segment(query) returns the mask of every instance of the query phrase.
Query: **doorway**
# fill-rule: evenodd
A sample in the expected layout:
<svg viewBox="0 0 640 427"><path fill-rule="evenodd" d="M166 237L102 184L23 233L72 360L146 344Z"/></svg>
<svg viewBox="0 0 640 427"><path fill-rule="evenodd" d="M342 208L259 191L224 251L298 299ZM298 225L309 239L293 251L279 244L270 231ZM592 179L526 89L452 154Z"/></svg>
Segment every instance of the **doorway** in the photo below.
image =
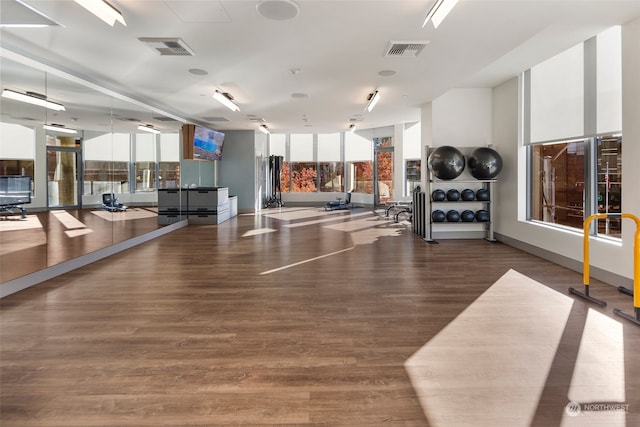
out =
<svg viewBox="0 0 640 427"><path fill-rule="evenodd" d="M49 146L47 149L47 208L81 208L80 185L80 148L74 147L57 147Z"/></svg>

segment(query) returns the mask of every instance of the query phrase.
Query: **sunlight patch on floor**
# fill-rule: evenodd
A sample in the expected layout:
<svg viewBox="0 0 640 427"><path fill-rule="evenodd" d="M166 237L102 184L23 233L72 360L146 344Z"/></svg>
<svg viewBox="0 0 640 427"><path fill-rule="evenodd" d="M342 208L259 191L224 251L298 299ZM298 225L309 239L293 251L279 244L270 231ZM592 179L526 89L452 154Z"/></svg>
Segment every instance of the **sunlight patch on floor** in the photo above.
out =
<svg viewBox="0 0 640 427"><path fill-rule="evenodd" d="M93 231L92 229L86 228L82 228L84 229L79 229L65 230L65 235L66 233L67 237L72 238L81 236L92 233Z"/></svg>
<svg viewBox="0 0 640 427"><path fill-rule="evenodd" d="M536 412L538 403L573 303L572 299L514 271L510 270L432 339L406 361L405 366L430 425L435 426L529 426Z"/></svg>
<svg viewBox="0 0 640 427"><path fill-rule="evenodd" d="M49 213L55 218L67 229L73 229L84 228L87 226L75 217L66 211L62 210L54 210Z"/></svg>
<svg viewBox="0 0 640 427"><path fill-rule="evenodd" d="M307 226L312 225L328 223L333 223L337 221L344 221L351 222L360 217L366 216L368 217L372 216L370 212L364 212L348 215L337 213L327 213L320 219L309 221L298 222L290 224L285 224L284 227L291 228L295 228Z"/></svg>
<svg viewBox="0 0 640 427"><path fill-rule="evenodd" d="M0 232L10 231L14 231L32 229L43 229L42 225L37 216L33 215L27 215L26 219L12 219L0 220Z"/></svg>
<svg viewBox="0 0 640 427"><path fill-rule="evenodd" d="M264 213L262 215L270 218L288 221L293 220L315 218L327 216L328 212L326 212L321 208L281 208L277 211L269 211Z"/></svg>
<svg viewBox="0 0 640 427"><path fill-rule="evenodd" d="M276 232L277 231L276 229L266 228L261 228L257 229L249 230L242 235L242 237L248 237Z"/></svg>
<svg viewBox="0 0 640 427"><path fill-rule="evenodd" d="M260 275L265 275L290 268L307 263L339 254L353 249L353 247L348 248L333 252L315 257L311 258L284 266L270 270L266 271L260 273Z"/></svg>
<svg viewBox="0 0 640 427"><path fill-rule="evenodd" d="M157 215L156 213L146 209L130 208L125 211L112 212L96 210L90 212L93 214L107 221L122 221L140 219L153 217Z"/></svg>

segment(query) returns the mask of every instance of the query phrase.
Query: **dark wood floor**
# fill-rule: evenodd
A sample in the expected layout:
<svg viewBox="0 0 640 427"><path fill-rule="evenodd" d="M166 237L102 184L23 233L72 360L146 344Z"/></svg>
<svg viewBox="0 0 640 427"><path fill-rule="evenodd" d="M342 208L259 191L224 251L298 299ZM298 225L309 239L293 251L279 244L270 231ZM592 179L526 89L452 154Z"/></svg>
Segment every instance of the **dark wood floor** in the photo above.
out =
<svg viewBox="0 0 640 427"><path fill-rule="evenodd" d="M451 335L453 323L469 322L469 309L483 301L483 294L512 269L567 298L567 286L581 286L581 275L499 243L476 240L443 240L437 245L428 245L406 227L358 210L327 213L319 209L272 210L258 216L242 215L218 226L190 226L0 300L0 420L2 426L313 425L322 426L377 426L470 425L455 418L472 407L472 400L450 401L450 405L428 406L420 389L429 378L415 378L405 364L418 352L447 333L452 352L424 363L436 365L466 354L469 337L510 335L503 327L474 329L472 321L460 335ZM528 367L543 376L540 388L512 398L534 400L534 413L519 410L513 402L498 401L486 412L510 412L505 425L588 425L591 417L565 417L571 385L576 383L577 350L594 314L614 321L622 335L611 340L620 348L623 366L622 394L630 409L616 418L617 425L640 426L640 330L610 313L615 306L631 310L632 300L609 286L594 281L592 291L610 302L604 310L573 299L569 319L558 325L561 342L552 344L529 337L528 345L553 352L551 361ZM509 357L498 346L466 364L481 373L487 361ZM454 391L458 397L481 383L489 394L496 379L475 375ZM511 321L497 310L483 314L478 323L499 320L506 328ZM527 310L545 310L545 300L532 300ZM472 425L502 425L488 419L477 419ZM498 379L517 383L516 377Z"/></svg>

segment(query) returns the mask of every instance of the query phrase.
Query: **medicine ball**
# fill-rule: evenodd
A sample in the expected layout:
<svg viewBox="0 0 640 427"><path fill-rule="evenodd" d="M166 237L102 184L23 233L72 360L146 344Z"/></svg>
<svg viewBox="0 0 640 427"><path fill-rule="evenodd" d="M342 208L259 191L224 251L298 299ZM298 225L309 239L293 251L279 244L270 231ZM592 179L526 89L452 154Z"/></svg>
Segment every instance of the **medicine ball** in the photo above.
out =
<svg viewBox="0 0 640 427"><path fill-rule="evenodd" d="M460 193L458 190L454 189L450 189L449 191L448 189L446 196L448 201L456 201L460 199Z"/></svg>
<svg viewBox="0 0 640 427"><path fill-rule="evenodd" d="M460 216L463 223L464 222L473 222L475 219L475 215L473 211L471 210L466 210L462 211Z"/></svg>
<svg viewBox="0 0 640 427"><path fill-rule="evenodd" d="M469 189L464 189L461 193L461 199L464 201L473 201L475 197L475 194L473 190Z"/></svg>
<svg viewBox="0 0 640 427"><path fill-rule="evenodd" d="M441 146L434 149L431 153L428 158L427 166L436 178L443 180L451 180L457 178L464 170L466 160L464 156L457 148L450 146Z"/></svg>
<svg viewBox="0 0 640 427"><path fill-rule="evenodd" d="M478 222L489 222L489 212L486 210L479 210L475 212L475 217Z"/></svg>
<svg viewBox="0 0 640 427"><path fill-rule="evenodd" d="M446 196L444 191L440 189L437 189L433 191L431 196L433 201L444 201Z"/></svg>
<svg viewBox="0 0 640 427"><path fill-rule="evenodd" d="M446 218L446 214L441 210L434 210L431 215L433 223L434 222L444 222Z"/></svg>
<svg viewBox="0 0 640 427"><path fill-rule="evenodd" d="M471 175L477 179L484 179L482 180L492 179L500 173L503 163L501 156L493 149L486 147L479 147L472 151L472 152L468 159L468 164Z"/></svg>
<svg viewBox="0 0 640 427"><path fill-rule="evenodd" d="M490 199L490 195L488 190L486 189L478 189L475 195L476 196L476 200L481 201L489 201Z"/></svg>
<svg viewBox="0 0 640 427"><path fill-rule="evenodd" d="M456 222L460 221L460 215L458 211L454 210L449 210L446 215L446 218L448 222Z"/></svg>

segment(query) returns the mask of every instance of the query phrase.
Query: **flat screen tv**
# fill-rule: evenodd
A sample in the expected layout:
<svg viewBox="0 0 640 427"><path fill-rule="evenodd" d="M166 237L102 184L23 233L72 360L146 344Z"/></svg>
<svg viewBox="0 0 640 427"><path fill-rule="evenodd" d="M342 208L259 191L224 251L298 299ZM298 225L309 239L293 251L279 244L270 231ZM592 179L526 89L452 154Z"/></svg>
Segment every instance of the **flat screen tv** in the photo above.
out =
<svg viewBox="0 0 640 427"><path fill-rule="evenodd" d="M193 145L194 150L193 155L193 159L208 160L221 160L225 134L223 133L199 126L195 126L194 132Z"/></svg>

